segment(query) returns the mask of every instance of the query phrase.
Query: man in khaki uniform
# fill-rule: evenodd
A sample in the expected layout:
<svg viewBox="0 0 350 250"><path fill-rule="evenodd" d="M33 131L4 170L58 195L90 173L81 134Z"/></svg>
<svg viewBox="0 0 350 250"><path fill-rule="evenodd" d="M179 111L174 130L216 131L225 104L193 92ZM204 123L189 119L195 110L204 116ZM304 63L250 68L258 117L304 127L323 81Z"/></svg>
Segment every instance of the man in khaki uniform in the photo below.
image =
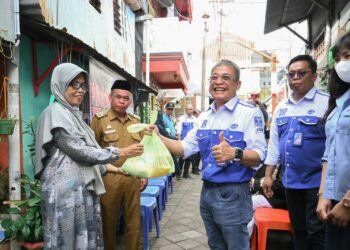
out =
<svg viewBox="0 0 350 250"><path fill-rule="evenodd" d="M106 193L101 196L101 204L103 227L103 233L105 248L107 250L115 250L117 243L116 232L120 209L123 209L125 225L124 232L124 244L126 250L136 250L140 249L140 220L140 189L143 189L147 184L147 179L140 179L129 176L121 175L107 174L104 178ZM139 117L125 112L131 103L131 85L127 81L121 80L116 80L113 85L109 97L111 107L108 111L98 113L94 116L90 127L94 130L96 139L102 148L112 145L118 148L123 148L135 143L139 143L141 139L141 133L130 134L126 129L130 124L140 123ZM127 158L122 157L112 164L120 168Z"/></svg>

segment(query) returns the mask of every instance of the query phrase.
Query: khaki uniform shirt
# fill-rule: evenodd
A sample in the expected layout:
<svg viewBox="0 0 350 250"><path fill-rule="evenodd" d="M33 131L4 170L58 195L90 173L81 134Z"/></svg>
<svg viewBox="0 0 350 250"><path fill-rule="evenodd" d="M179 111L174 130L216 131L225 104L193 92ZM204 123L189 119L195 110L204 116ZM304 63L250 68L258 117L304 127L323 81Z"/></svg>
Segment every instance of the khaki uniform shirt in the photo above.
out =
<svg viewBox="0 0 350 250"><path fill-rule="evenodd" d="M95 137L97 141L102 148L109 146L113 146L119 148L124 148L132 144L140 142L142 137L141 133L130 133L127 131L127 127L132 124L140 123L140 119L135 115L128 113L126 115L124 123L118 118L116 113L111 109L107 111L101 112L95 114L93 118L91 123L91 127L95 134ZM112 164L118 167L122 166L126 159L125 157L121 157L121 158L114 162Z"/></svg>

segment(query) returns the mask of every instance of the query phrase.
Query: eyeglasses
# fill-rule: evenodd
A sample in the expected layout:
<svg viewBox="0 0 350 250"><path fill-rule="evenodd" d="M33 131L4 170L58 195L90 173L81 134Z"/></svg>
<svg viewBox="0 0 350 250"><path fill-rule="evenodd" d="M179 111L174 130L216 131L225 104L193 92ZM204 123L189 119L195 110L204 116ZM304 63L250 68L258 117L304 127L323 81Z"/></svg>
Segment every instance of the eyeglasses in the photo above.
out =
<svg viewBox="0 0 350 250"><path fill-rule="evenodd" d="M224 81L226 82L231 81L235 78L234 77L227 74L223 74L225 75L213 75L209 77L209 81L211 82L215 82L216 81L220 78Z"/></svg>
<svg viewBox="0 0 350 250"><path fill-rule="evenodd" d="M305 76L308 72L312 72L310 71L294 71L286 73L286 75L289 79L293 79L295 76L296 75L298 76L296 77L300 79L304 77L305 77Z"/></svg>
<svg viewBox="0 0 350 250"><path fill-rule="evenodd" d="M126 102L130 101L130 97L128 96L122 96L117 94L113 94L111 95L119 101L122 100Z"/></svg>
<svg viewBox="0 0 350 250"><path fill-rule="evenodd" d="M88 88L88 84L85 82L72 81L69 85L70 86L75 90L79 90L81 87L85 92Z"/></svg>

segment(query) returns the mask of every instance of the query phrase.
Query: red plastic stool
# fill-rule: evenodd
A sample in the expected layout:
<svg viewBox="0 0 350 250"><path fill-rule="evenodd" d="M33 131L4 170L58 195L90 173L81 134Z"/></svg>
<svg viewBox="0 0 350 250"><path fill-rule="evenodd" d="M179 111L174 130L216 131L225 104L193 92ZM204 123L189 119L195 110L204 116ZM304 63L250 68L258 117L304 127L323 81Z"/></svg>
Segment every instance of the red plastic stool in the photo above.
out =
<svg viewBox="0 0 350 250"><path fill-rule="evenodd" d="M293 235L293 229L289 218L289 214L287 210L270 208L257 208L254 213L254 217L255 225L253 231L251 242L251 250L255 250L258 241L258 250L265 250L266 246L268 230L281 230L290 231Z"/></svg>

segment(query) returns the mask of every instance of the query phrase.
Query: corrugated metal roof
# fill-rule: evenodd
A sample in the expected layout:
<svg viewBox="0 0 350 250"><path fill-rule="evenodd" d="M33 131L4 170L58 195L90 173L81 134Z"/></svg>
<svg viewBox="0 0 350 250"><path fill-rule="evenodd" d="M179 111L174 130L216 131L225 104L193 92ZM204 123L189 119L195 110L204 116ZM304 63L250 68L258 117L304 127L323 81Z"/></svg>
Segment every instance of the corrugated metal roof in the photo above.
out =
<svg viewBox="0 0 350 250"><path fill-rule="evenodd" d="M265 17L265 22L264 33L266 34L281 28L284 26L297 22L307 19L308 15L310 14L311 10L314 5L313 1L309 0L267 0L266 12Z"/></svg>
<svg viewBox="0 0 350 250"><path fill-rule="evenodd" d="M53 27L49 27L47 24L38 22L22 16L21 21L21 29L23 33L29 36L34 38L39 41L53 42L57 40L73 45L77 45L86 51L87 54L114 70L122 76L133 84L136 84L140 89L150 93L157 94L156 90L148 86L144 83L133 76L115 63L111 61L106 57L79 39L67 33L63 30L60 30Z"/></svg>

